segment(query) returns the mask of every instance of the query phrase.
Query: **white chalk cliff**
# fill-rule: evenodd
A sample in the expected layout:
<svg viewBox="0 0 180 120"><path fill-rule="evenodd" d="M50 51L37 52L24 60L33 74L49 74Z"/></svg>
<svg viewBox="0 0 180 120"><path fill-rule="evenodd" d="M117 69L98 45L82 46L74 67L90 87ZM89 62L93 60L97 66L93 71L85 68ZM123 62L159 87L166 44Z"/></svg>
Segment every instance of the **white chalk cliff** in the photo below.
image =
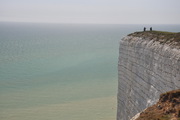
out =
<svg viewBox="0 0 180 120"><path fill-rule="evenodd" d="M154 104L158 101L160 94L168 91L180 88L180 48L166 44L162 44L160 41L156 41L157 38L150 37L130 35L121 39L120 44L119 52L118 73L118 94L117 98L118 102L117 113L117 120L130 120L132 117L146 108Z"/></svg>

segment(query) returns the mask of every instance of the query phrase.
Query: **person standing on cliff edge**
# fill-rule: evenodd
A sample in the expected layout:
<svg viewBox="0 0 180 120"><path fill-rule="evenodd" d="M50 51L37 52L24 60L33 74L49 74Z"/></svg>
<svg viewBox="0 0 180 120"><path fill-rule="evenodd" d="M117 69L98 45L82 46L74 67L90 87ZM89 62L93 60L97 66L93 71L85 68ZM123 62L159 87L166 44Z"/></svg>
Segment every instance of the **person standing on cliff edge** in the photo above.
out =
<svg viewBox="0 0 180 120"><path fill-rule="evenodd" d="M144 31L146 31L146 27L144 27Z"/></svg>
<svg viewBox="0 0 180 120"><path fill-rule="evenodd" d="M150 31L152 31L152 27L150 27Z"/></svg>

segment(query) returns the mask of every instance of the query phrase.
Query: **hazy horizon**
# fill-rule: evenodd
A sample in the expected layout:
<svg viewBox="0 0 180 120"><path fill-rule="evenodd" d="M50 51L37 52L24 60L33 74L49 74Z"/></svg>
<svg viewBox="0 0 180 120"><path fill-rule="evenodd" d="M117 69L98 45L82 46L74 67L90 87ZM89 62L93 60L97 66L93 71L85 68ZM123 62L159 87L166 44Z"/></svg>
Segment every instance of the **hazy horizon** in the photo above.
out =
<svg viewBox="0 0 180 120"><path fill-rule="evenodd" d="M65 23L51 22L34 22L20 21L0 21L0 23L17 23L18 25L18 23L22 24L20 23L24 24L22 23L27 24L57 24L62 25L60 24L64 25L62 24L67 25L65 24L70 25L143 25L141 26L147 25L151 25L149 26L156 25L180 25L180 23L174 24L176 23L163 23L165 24L157 23L152 24L150 23L143 24L137 23L138 24L134 23L135 24L129 23L123 23L125 24L121 23Z"/></svg>
<svg viewBox="0 0 180 120"><path fill-rule="evenodd" d="M134 1L130 0L122 1L124 0L93 0L89 1L77 0L76 1L70 0L59 0L61 1L55 0L25 0L27 1L19 0L14 1L12 0L5 0L7 1L0 0L0 22L20 22L43 23L51 23L74 24L180 24L180 6L179 8L180 0L157 0L159 1L151 0L152 1L146 0L138 0Z"/></svg>

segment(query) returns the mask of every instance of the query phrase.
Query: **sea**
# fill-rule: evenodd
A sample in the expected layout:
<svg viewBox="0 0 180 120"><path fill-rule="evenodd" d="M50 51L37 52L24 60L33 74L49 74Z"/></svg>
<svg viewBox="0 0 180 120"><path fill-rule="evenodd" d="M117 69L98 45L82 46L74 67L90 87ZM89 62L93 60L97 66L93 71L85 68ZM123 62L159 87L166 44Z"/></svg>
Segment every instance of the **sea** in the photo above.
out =
<svg viewBox="0 0 180 120"><path fill-rule="evenodd" d="M138 31L142 31L145 26L148 30L151 26L153 30L169 31L174 32L180 32L180 25L157 25L109 24L66 24L44 23L24 23L0 22L0 120L116 120L117 102L118 72L117 68L118 64L119 40L128 34Z"/></svg>

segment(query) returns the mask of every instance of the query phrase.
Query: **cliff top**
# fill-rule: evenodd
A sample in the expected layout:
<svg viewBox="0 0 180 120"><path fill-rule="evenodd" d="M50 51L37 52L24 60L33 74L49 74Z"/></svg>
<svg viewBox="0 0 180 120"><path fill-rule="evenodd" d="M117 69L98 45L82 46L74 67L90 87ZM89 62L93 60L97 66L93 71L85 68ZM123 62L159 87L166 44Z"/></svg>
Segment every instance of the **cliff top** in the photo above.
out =
<svg viewBox="0 0 180 120"><path fill-rule="evenodd" d="M159 99L158 103L146 109L146 110L139 114L141 115L135 120L180 120L180 89L172 91L171 91L160 95L160 99Z"/></svg>
<svg viewBox="0 0 180 120"><path fill-rule="evenodd" d="M141 37L145 38L149 38L151 40L158 41L162 44L167 44L172 46L176 46L180 47L180 32L176 33L171 32L159 31L146 31L142 32L137 32L129 34L128 36Z"/></svg>

